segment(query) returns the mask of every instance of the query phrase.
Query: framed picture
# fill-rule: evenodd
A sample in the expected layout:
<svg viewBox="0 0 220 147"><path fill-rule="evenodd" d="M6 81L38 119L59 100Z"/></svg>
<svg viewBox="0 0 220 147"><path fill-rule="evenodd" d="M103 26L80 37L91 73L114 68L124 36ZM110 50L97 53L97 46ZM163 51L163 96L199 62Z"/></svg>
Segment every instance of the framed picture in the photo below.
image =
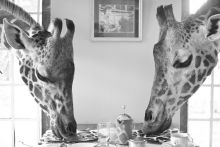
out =
<svg viewBox="0 0 220 147"><path fill-rule="evenodd" d="M142 39L142 0L93 0L92 25L92 35L91 37L93 41L141 41Z"/></svg>

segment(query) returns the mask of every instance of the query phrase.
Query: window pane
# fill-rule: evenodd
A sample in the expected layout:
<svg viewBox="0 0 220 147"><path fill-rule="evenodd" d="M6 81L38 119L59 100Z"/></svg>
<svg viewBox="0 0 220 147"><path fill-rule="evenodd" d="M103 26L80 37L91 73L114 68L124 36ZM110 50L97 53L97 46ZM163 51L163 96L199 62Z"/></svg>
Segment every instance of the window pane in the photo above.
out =
<svg viewBox="0 0 220 147"><path fill-rule="evenodd" d="M213 111L214 115L213 113L214 118L220 118L220 87L215 87L214 90L214 103L213 106L214 104L213 108L214 106Z"/></svg>
<svg viewBox="0 0 220 147"><path fill-rule="evenodd" d="M10 70L9 66L10 67L9 63L10 57L10 52L6 50L1 50L0 53L0 82L10 81L9 80L9 70L10 72L9 68Z"/></svg>
<svg viewBox="0 0 220 147"><path fill-rule="evenodd" d="M29 92L28 87L26 86L16 86L15 89L15 98L14 102L15 110L15 117L18 118L37 118L38 114L38 106L34 99Z"/></svg>
<svg viewBox="0 0 220 147"><path fill-rule="evenodd" d="M193 139L193 142L200 147L208 147L209 145L209 137L210 125L209 121L189 121L188 124L188 132Z"/></svg>
<svg viewBox="0 0 220 147"><path fill-rule="evenodd" d="M10 118L11 116L11 91L10 87L6 86L1 86L0 89L0 118Z"/></svg>
<svg viewBox="0 0 220 147"><path fill-rule="evenodd" d="M210 85L211 84L211 80L212 76L211 75L207 77L203 84L206 85Z"/></svg>
<svg viewBox="0 0 220 147"><path fill-rule="evenodd" d="M39 0L39 6L40 4L39 8L39 12L42 12L42 0Z"/></svg>
<svg viewBox="0 0 220 147"><path fill-rule="evenodd" d="M42 17L41 19L42 15L43 14L31 14L31 17L40 24L42 23ZM39 16L38 17L38 15L39 15Z"/></svg>
<svg viewBox="0 0 220 147"><path fill-rule="evenodd" d="M12 125L11 121L6 121L2 120L2 122L0 119L0 147L12 147Z"/></svg>
<svg viewBox="0 0 220 147"><path fill-rule="evenodd" d="M31 14L31 17L36 21L38 21L38 15L36 14Z"/></svg>
<svg viewBox="0 0 220 147"><path fill-rule="evenodd" d="M19 72L20 70L19 66L19 62L17 58L14 56L14 80L15 84L24 84L24 83L21 78L21 76Z"/></svg>
<svg viewBox="0 0 220 147"><path fill-rule="evenodd" d="M214 69L214 84L220 84L220 64L218 61L218 63ZM219 55L218 57L220 57Z"/></svg>
<svg viewBox="0 0 220 147"><path fill-rule="evenodd" d="M39 139L38 125L37 121L27 120L16 120L15 123L15 133L16 143L16 147L24 147L23 143L24 144L25 144L29 146L36 146L39 140L38 137Z"/></svg>
<svg viewBox="0 0 220 147"><path fill-rule="evenodd" d="M190 5L189 3L190 7L189 9L190 13L190 14L194 14L207 0L200 0L198 1L194 0L190 0Z"/></svg>
<svg viewBox="0 0 220 147"><path fill-rule="evenodd" d="M188 114L189 118L209 118L210 116L210 108L211 92L211 88L209 87L203 87L203 86L199 88L199 89L189 100L188 111L189 109Z"/></svg>
<svg viewBox="0 0 220 147"><path fill-rule="evenodd" d="M42 24L42 14L39 14L39 22L38 22L41 26Z"/></svg>
<svg viewBox="0 0 220 147"><path fill-rule="evenodd" d="M38 0L15 0L15 3L22 7L24 9L28 12L37 12L38 8Z"/></svg>
<svg viewBox="0 0 220 147"><path fill-rule="evenodd" d="M1 39L2 39L0 36L0 47L1 49L5 49ZM3 26L4 25L0 24L0 34L2 34L2 30Z"/></svg>
<svg viewBox="0 0 220 147"><path fill-rule="evenodd" d="M213 147L220 147L220 122L214 122L213 125Z"/></svg>

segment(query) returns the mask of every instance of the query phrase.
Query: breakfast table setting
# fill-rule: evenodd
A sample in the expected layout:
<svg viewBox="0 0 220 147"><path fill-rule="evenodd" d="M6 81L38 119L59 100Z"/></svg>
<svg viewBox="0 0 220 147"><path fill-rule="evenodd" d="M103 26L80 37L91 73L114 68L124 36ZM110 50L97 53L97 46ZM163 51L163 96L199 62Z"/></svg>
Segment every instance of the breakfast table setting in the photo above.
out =
<svg viewBox="0 0 220 147"><path fill-rule="evenodd" d="M154 135L147 135L142 132L142 130L135 129L134 125L134 121L129 114L123 113L118 116L115 123L111 122L101 122L97 124L97 129L93 130L89 129L77 130L76 137L71 141L67 141L58 138L53 134L52 130L47 130L42 137L36 147L200 147L195 145L192 139L189 134L185 133L181 133L178 129L170 129L166 130L160 134Z"/></svg>
<svg viewBox="0 0 220 147"><path fill-rule="evenodd" d="M85 133L86 134L88 135L90 139L87 139L73 142L53 141L43 142L39 142L39 144L35 147L200 147L195 145L186 133L173 133L177 136L174 137L173 135L169 140L170 141L161 140L159 140L163 138L161 136L155 137L147 137L149 138L143 137L131 139L128 140L127 143L123 144L117 143L110 141L100 141L98 138L98 136L93 138L91 134L93 134L90 132L94 132L97 130L87 131L84 130L80 133L83 133L86 137Z"/></svg>

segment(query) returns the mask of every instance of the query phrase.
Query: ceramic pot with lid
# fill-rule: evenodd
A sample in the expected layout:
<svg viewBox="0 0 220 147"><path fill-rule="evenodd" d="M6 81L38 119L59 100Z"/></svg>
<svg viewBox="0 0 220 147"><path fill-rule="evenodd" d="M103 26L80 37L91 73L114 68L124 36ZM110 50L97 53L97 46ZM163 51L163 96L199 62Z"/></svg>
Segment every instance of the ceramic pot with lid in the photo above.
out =
<svg viewBox="0 0 220 147"><path fill-rule="evenodd" d="M119 141L121 144L125 144L129 141L128 140L132 138L132 131L134 124L133 125L133 120L130 115L123 113L125 114L120 114L117 118L116 126L118 129L119 133L118 135Z"/></svg>

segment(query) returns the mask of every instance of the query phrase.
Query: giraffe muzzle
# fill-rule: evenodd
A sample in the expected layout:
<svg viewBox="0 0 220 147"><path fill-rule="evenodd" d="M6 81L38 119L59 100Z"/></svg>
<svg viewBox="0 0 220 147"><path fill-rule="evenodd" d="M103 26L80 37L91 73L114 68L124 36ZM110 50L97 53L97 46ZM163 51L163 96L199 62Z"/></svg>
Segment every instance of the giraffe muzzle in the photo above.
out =
<svg viewBox="0 0 220 147"><path fill-rule="evenodd" d="M161 133L169 128L172 122L172 117L168 115L165 109L164 110L165 107L162 108L164 109L159 109L161 110L157 112L156 112L150 109L147 109L145 113L145 120L143 128L143 132L146 134L150 135L153 134L151 135L156 135Z"/></svg>
<svg viewBox="0 0 220 147"><path fill-rule="evenodd" d="M52 126L52 130L55 135L59 138L64 139L66 141L73 141L77 140L76 130L77 126L75 119L74 119L67 123L63 123L65 122L60 118L58 117L56 120L56 122L54 126Z"/></svg>

